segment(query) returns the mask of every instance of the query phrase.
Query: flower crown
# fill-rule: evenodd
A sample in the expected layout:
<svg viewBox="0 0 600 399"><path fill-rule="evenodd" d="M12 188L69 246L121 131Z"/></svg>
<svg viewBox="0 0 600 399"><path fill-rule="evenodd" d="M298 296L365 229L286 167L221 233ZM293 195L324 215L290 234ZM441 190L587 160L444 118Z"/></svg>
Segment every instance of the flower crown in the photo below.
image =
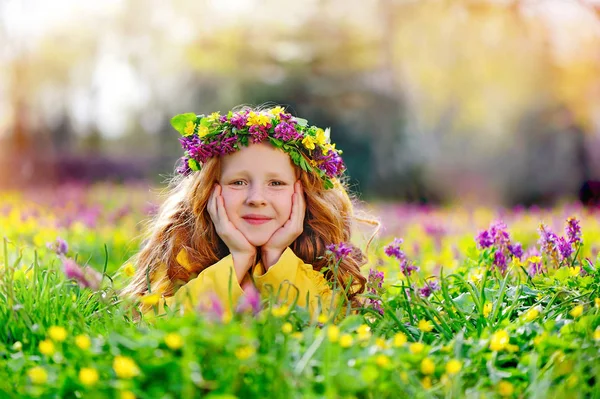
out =
<svg viewBox="0 0 600 399"><path fill-rule="evenodd" d="M342 151L335 148L335 144L330 144L329 128L324 130L314 126L308 126L307 120L295 117L285 112L284 108L278 106L270 109L255 111L247 109L235 112L229 111L227 115L220 115L217 111L207 116L188 113L177 115L171 119L171 124L182 136L180 141L185 152L181 166L176 169L178 173L186 175L201 169L202 165L210 158L232 153L251 143L258 143L268 140L274 147L284 150L296 165L305 171L317 174L322 180L325 188L333 188L333 179L340 177L345 169L341 156Z"/></svg>

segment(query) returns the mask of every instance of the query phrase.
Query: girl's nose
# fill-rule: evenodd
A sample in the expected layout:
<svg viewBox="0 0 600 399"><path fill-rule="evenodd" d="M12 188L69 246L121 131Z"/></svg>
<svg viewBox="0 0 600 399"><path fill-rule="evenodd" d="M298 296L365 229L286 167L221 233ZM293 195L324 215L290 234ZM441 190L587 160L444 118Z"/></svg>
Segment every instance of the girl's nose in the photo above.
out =
<svg viewBox="0 0 600 399"><path fill-rule="evenodd" d="M264 205L266 204L266 200L264 194L261 189L260 187L252 186L251 186L248 191L248 195L246 201L248 205L256 206L260 205Z"/></svg>

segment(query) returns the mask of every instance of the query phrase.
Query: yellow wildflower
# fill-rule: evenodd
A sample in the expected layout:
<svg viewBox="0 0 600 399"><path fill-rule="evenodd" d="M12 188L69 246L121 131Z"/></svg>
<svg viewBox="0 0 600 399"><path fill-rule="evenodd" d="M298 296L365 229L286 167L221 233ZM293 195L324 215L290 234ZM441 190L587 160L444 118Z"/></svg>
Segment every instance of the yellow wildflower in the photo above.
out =
<svg viewBox="0 0 600 399"><path fill-rule="evenodd" d="M600 308L600 298L596 298L594 299L595 305L596 308Z"/></svg>
<svg viewBox="0 0 600 399"><path fill-rule="evenodd" d="M386 349L388 348L388 344L384 338L380 337L378 337L375 342L375 345L380 349Z"/></svg>
<svg viewBox="0 0 600 399"><path fill-rule="evenodd" d="M284 334L288 334L292 332L293 331L293 327L291 323L287 322L286 323L282 325L282 331Z"/></svg>
<svg viewBox="0 0 600 399"><path fill-rule="evenodd" d="M329 341L333 343L338 341L340 332L339 327L335 325L330 325L327 329L327 333Z"/></svg>
<svg viewBox="0 0 600 399"><path fill-rule="evenodd" d="M248 116L247 122L246 125L249 126L266 126L270 123L271 119L268 115L265 115L253 112L250 112Z"/></svg>
<svg viewBox="0 0 600 399"><path fill-rule="evenodd" d="M405 334L401 332L399 332L394 335L393 342L394 347L400 347L405 345L407 341L407 338Z"/></svg>
<svg viewBox="0 0 600 399"><path fill-rule="evenodd" d="M55 347L52 341L47 339L48 340L44 340L39 343L39 351L44 355L51 356L55 351Z"/></svg>
<svg viewBox="0 0 600 399"><path fill-rule="evenodd" d="M434 362L431 358L427 357L421 361L421 370L422 374L427 375L433 374L435 371L435 364Z"/></svg>
<svg viewBox="0 0 600 399"><path fill-rule="evenodd" d="M32 368L27 371L27 374L32 383L37 384L43 384L47 381L48 377L48 375L45 369L39 366L37 366Z"/></svg>
<svg viewBox="0 0 600 399"><path fill-rule="evenodd" d="M160 294L158 293L153 293L143 296L140 300L140 302L145 305L153 306L158 304L160 300Z"/></svg>
<svg viewBox="0 0 600 399"><path fill-rule="evenodd" d="M568 268L569 274L572 278L573 277L580 275L580 270L582 269L578 266L576 267L570 267Z"/></svg>
<svg viewBox="0 0 600 399"><path fill-rule="evenodd" d="M349 334L343 334L340 338L339 343L341 347L346 348L350 347L353 343L353 339L351 335Z"/></svg>
<svg viewBox="0 0 600 399"><path fill-rule="evenodd" d="M536 346L540 345L543 341L543 340L547 338L548 334L547 332L541 332L543 333L539 335L534 338L533 341L534 345Z"/></svg>
<svg viewBox="0 0 600 399"><path fill-rule="evenodd" d="M299 340L303 338L303 333L301 331L298 331L294 332L291 336L292 338L297 339Z"/></svg>
<svg viewBox="0 0 600 399"><path fill-rule="evenodd" d="M91 341L89 337L87 335L81 334L82 335L77 335L75 338L75 342L76 346L83 350L85 350L89 349L91 345Z"/></svg>
<svg viewBox="0 0 600 399"><path fill-rule="evenodd" d="M422 378L421 383L424 389L430 389L432 385L432 382L430 377L428 376L424 376L426 377Z"/></svg>
<svg viewBox="0 0 600 399"><path fill-rule="evenodd" d="M80 370L79 375L79 379L82 384L86 386L91 386L95 385L98 381L99 379L99 375L96 369L92 368L85 367Z"/></svg>
<svg viewBox="0 0 600 399"><path fill-rule="evenodd" d="M376 358L375 361L377 365L384 368L388 366L391 362L389 357L383 354L379 354Z"/></svg>
<svg viewBox="0 0 600 399"><path fill-rule="evenodd" d="M500 381L497 386L497 390L500 395L501 396L506 397L511 396L514 392L514 386L508 381Z"/></svg>
<svg viewBox="0 0 600 399"><path fill-rule="evenodd" d="M569 313L573 318L576 318L582 315L584 310L584 306L582 305L578 305L574 307Z"/></svg>
<svg viewBox="0 0 600 399"><path fill-rule="evenodd" d="M491 312L493 309L493 304L491 303L487 303L484 305L483 312L484 317L488 317Z"/></svg>
<svg viewBox="0 0 600 399"><path fill-rule="evenodd" d="M196 126L196 124L191 121L188 121L184 129L184 134L185 136L189 136L193 134L195 130Z"/></svg>
<svg viewBox="0 0 600 399"><path fill-rule="evenodd" d="M115 356L113 363L113 368L118 378L130 379L140 374L140 370L135 362L130 357L122 356Z"/></svg>
<svg viewBox="0 0 600 399"><path fill-rule="evenodd" d="M48 334L53 341L58 342L62 342L66 339L67 335L67 332L65 328L60 326L53 326L48 329Z"/></svg>
<svg viewBox="0 0 600 399"><path fill-rule="evenodd" d="M508 344L506 347L506 350L511 353L514 353L519 351L519 347L516 345L512 344Z"/></svg>
<svg viewBox="0 0 600 399"><path fill-rule="evenodd" d="M418 354L422 352L424 349L424 344L419 342L414 342L416 343L411 343L409 346L409 351L414 354Z"/></svg>
<svg viewBox="0 0 600 399"><path fill-rule="evenodd" d="M132 263L129 262L125 264L125 265L123 268L123 273L126 275L124 276L130 277L134 276L136 270Z"/></svg>
<svg viewBox="0 0 600 399"><path fill-rule="evenodd" d="M221 317L221 321L223 324L227 324L231 321L233 316L232 315L231 311L229 311L228 309L224 311Z"/></svg>
<svg viewBox="0 0 600 399"><path fill-rule="evenodd" d="M541 256L532 256L527 259L527 262L532 263L540 263L542 260Z"/></svg>
<svg viewBox="0 0 600 399"><path fill-rule="evenodd" d="M281 306L274 306L271 310L272 315L275 317L279 318L284 316L287 315L288 311L289 311L289 307L285 305Z"/></svg>
<svg viewBox="0 0 600 399"><path fill-rule="evenodd" d="M318 317L317 322L322 324L326 324L328 322L329 318L326 314L320 314Z"/></svg>
<svg viewBox="0 0 600 399"><path fill-rule="evenodd" d="M528 322L530 322L534 320L538 317L540 313L538 307L532 307L522 315L522 317L523 321Z"/></svg>
<svg viewBox="0 0 600 399"><path fill-rule="evenodd" d="M418 322L418 328L423 332L430 332L432 331L434 327L431 321L422 319Z"/></svg>
<svg viewBox="0 0 600 399"><path fill-rule="evenodd" d="M177 350L183 347L184 343L183 339L180 334L176 333L170 333L165 336L164 340L166 345L172 350Z"/></svg>
<svg viewBox="0 0 600 399"><path fill-rule="evenodd" d="M358 340L360 341L364 341L368 340L371 336L370 328L367 324L362 324L362 325L358 327L357 332Z"/></svg>
<svg viewBox="0 0 600 399"><path fill-rule="evenodd" d="M458 374L457 373L461 371L462 366L462 362L456 359L451 359L446 365L446 373L450 375Z"/></svg>
<svg viewBox="0 0 600 399"><path fill-rule="evenodd" d="M506 348L509 343L510 336L509 335L505 330L501 330L496 332L492 335L490 342L490 349L493 351L500 351Z"/></svg>
<svg viewBox="0 0 600 399"><path fill-rule="evenodd" d="M120 399L135 399L136 397L134 393L130 391L121 391L120 394Z"/></svg>
<svg viewBox="0 0 600 399"><path fill-rule="evenodd" d="M599 341L600 341L600 327L598 327L594 332L593 336L594 340Z"/></svg>
<svg viewBox="0 0 600 399"><path fill-rule="evenodd" d="M307 134L307 135L303 138L302 143L306 149L312 150L315 149L315 145L316 141L313 137Z"/></svg>
<svg viewBox="0 0 600 399"><path fill-rule="evenodd" d="M323 155L327 155L327 154L330 150L334 150L335 152L335 145L337 144L330 144L328 143L322 146L322 151ZM337 151L340 153L341 153L341 151Z"/></svg>
<svg viewBox="0 0 600 399"><path fill-rule="evenodd" d="M251 357L255 352L254 348L248 345L247 345L240 347L235 350L235 356L240 360L245 360Z"/></svg>

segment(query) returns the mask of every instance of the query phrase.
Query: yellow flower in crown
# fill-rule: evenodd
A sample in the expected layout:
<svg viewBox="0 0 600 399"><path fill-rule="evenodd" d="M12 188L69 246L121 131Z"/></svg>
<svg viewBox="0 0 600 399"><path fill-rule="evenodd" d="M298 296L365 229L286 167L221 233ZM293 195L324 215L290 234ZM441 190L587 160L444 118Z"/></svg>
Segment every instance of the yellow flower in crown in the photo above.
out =
<svg viewBox="0 0 600 399"><path fill-rule="evenodd" d="M212 112L207 118L208 121L212 122L217 121L220 117L220 113L218 112Z"/></svg>
<svg viewBox="0 0 600 399"><path fill-rule="evenodd" d="M324 130L320 128L316 130L316 141L319 146L323 146L325 145L327 141L327 137Z"/></svg>
<svg viewBox="0 0 600 399"><path fill-rule="evenodd" d="M248 116L247 126L266 126L270 123L271 119L268 115L260 114L261 113L250 112Z"/></svg>
<svg viewBox="0 0 600 399"><path fill-rule="evenodd" d="M281 117L280 114L285 112L285 110L284 108L280 106L276 106L269 111L277 120L280 120Z"/></svg>
<svg viewBox="0 0 600 399"><path fill-rule="evenodd" d="M184 129L184 135L187 136L193 135L196 127L196 124L191 121L188 121Z"/></svg>
<svg viewBox="0 0 600 399"><path fill-rule="evenodd" d="M306 148L311 150L315 149L315 144L317 143L316 139L309 135L306 135L302 141L302 143L305 147Z"/></svg>

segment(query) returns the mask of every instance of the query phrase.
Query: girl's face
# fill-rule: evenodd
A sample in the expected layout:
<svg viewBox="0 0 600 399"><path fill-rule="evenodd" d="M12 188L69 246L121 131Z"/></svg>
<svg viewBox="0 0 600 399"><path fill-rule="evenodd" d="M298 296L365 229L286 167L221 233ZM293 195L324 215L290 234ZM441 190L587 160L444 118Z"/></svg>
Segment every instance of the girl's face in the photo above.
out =
<svg viewBox="0 0 600 399"><path fill-rule="evenodd" d="M278 229L290 218L296 173L290 158L285 152L278 150L266 143L252 144L222 158L220 183L226 212L229 219L251 244L257 247L264 245L274 233Z"/></svg>

